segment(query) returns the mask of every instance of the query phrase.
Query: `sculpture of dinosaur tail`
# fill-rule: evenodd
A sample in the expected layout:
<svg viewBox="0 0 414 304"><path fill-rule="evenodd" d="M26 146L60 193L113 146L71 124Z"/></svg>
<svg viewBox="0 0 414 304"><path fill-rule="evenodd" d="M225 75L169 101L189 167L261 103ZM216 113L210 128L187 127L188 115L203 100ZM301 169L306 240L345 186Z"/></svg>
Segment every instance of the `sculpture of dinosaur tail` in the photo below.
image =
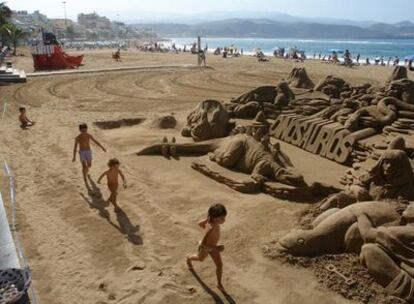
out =
<svg viewBox="0 0 414 304"><path fill-rule="evenodd" d="M173 156L178 155L204 155L214 151L218 146L218 142L215 140L206 141L197 143L185 143L181 144L173 143L162 143L149 146L143 149L136 153L138 156L143 155L161 155L165 156L169 155Z"/></svg>

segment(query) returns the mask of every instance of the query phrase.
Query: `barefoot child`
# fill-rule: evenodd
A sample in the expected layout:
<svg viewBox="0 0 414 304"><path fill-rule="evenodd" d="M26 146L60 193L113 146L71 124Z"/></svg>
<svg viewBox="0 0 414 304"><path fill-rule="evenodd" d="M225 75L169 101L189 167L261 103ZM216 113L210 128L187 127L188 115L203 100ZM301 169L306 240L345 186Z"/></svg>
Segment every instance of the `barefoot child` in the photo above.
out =
<svg viewBox="0 0 414 304"><path fill-rule="evenodd" d="M24 107L20 107L19 110L20 114L19 116L19 120L21 124L20 127L24 130L25 130L34 125L36 123L28 119L28 118L26 114L26 108Z"/></svg>
<svg viewBox="0 0 414 304"><path fill-rule="evenodd" d="M120 167L120 163L118 159L114 158L109 160L108 164L109 170L105 171L98 179L98 183L100 183L102 178L105 176L107 177L107 184L111 194L109 198L108 197L108 202L112 202L113 203L115 212L118 212L119 208L117 204L117 200L118 180L118 175L120 175L123 181L123 185L125 189L127 186L124 175L123 174L119 167Z"/></svg>
<svg viewBox="0 0 414 304"><path fill-rule="evenodd" d="M224 291L224 287L222 285L222 270L223 266L221 257L221 253L224 249L224 245L217 245L219 241L220 237L220 225L225 222L225 218L227 214L226 208L221 204L215 204L210 207L208 211L208 215L207 219L199 222L199 226L205 230L205 234L203 238L199 243L198 250L198 254L194 255L188 255L186 259L187 265L190 270L193 268L192 261L204 261L209 254L216 266L216 272L218 287L221 291Z"/></svg>
<svg viewBox="0 0 414 304"><path fill-rule="evenodd" d="M87 132L88 128L87 124L80 124L79 127L80 133L75 139L74 149L73 154L73 162L77 161L76 160L76 153L79 144L79 155L83 170L83 174L85 181L87 174L89 177L89 170L92 164L92 153L90 145L91 140L99 146L105 153L106 150L94 137Z"/></svg>

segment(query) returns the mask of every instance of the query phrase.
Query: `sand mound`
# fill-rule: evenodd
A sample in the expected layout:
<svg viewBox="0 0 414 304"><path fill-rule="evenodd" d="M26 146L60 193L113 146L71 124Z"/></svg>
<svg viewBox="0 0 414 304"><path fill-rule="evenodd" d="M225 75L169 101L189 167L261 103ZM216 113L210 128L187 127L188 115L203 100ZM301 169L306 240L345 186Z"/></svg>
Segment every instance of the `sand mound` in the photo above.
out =
<svg viewBox="0 0 414 304"><path fill-rule="evenodd" d="M177 123L177 121L174 116L170 115L163 115L165 116L156 117L152 119L149 121L149 125L153 128L168 129L173 129L176 127Z"/></svg>
<svg viewBox="0 0 414 304"><path fill-rule="evenodd" d="M110 129L114 129L126 126L132 126L140 124L146 119L142 118L130 118L128 119L123 119L111 121L102 121L94 122L94 123L98 128L106 130Z"/></svg>

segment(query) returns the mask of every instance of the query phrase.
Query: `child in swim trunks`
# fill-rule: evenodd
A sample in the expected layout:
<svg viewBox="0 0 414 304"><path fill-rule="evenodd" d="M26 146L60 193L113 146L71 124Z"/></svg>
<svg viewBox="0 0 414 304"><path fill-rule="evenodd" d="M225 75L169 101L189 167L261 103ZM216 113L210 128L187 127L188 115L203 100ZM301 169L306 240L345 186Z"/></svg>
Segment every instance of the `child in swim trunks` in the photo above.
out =
<svg viewBox="0 0 414 304"><path fill-rule="evenodd" d="M34 125L36 123L32 121L26 116L26 108L24 107L20 107L19 110L20 114L19 116L19 120L21 124L20 127L24 130L25 130Z"/></svg>
<svg viewBox="0 0 414 304"><path fill-rule="evenodd" d="M100 183L102 178L105 176L107 177L107 182L108 188L110 192L111 193L109 199L108 197L108 202L111 202L114 206L114 211L117 212L119 211L119 208L117 204L117 200L118 180L118 175L120 175L122 179L124 188L128 187L127 186L125 178L121 170L120 169L120 163L118 159L114 158L109 160L108 164L109 170L105 171L98 179L98 183Z"/></svg>
<svg viewBox="0 0 414 304"><path fill-rule="evenodd" d="M209 254L216 266L217 286L221 291L225 291L222 285L222 273L223 265L221 257L221 253L224 249L224 245L217 245L219 241L220 237L220 227L225 221L227 213L226 208L221 204L215 204L210 207L208 211L208 215L207 219L199 222L199 226L205 230L205 234L203 238L199 243L198 250L198 254L194 255L188 255L186 258L187 265L190 270L193 269L192 261L198 261L203 262Z"/></svg>
<svg viewBox="0 0 414 304"><path fill-rule="evenodd" d="M79 155L83 170L83 174L85 181L87 174L89 177L89 170L92 164L92 153L90 145L91 140L101 148L105 153L106 150L93 136L88 133L88 127L86 123L84 124L80 124L79 127L80 133L75 139L74 149L73 154L73 162L77 161L76 160L76 152L79 145Z"/></svg>

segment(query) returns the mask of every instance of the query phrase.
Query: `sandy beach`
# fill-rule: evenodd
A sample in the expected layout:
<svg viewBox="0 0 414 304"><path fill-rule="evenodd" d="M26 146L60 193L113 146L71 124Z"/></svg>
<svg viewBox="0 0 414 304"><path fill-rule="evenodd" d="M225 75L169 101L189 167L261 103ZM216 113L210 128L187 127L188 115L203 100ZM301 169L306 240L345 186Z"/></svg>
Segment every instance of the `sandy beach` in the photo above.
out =
<svg viewBox="0 0 414 304"><path fill-rule="evenodd" d="M142 303L201 304L219 303L278 304L343 304L351 302L321 287L310 270L284 265L279 260L271 260L263 256L263 244L277 238L296 226L299 216L309 205L280 200L264 194L252 195L241 194L202 175L190 167L192 156L169 160L158 156L135 156L135 152L148 144L160 142L164 136L176 137L178 142L190 141L180 135L187 113L201 101L208 98L226 101L258 86L275 83L288 75L294 66L305 67L312 80L316 82L327 75L340 76L353 85L369 82L375 85L383 84L392 71L391 67L365 66L350 68L312 61L302 63L273 59L267 63L259 63L256 58L246 57L225 59L211 55L207 59L208 69L168 68L133 71L29 78L27 83L0 87L2 102L8 102L7 114L0 125L1 133L0 153L8 162L15 176L18 208L17 213L18 227L33 275L33 283L41 303L66 304ZM94 184L111 157L118 157L130 187L120 190L119 201L122 212L115 214L112 207L104 203L97 193L107 199L108 193L105 183L95 185L94 193L88 192L84 185L80 162L72 163L73 142L80 122L88 123L92 134L109 150L105 153L94 145L94 161L91 173ZM229 213L222 232L222 241L226 247L224 254L224 284L231 298L224 297L215 286L215 271L211 260L195 265L196 277L185 266L185 254L195 252L201 235L197 222L205 217L207 209L214 201L225 204ZM189 54L154 54L131 51L122 53L122 62L114 62L110 50L85 52L84 66L79 69L91 69L107 67L185 64L196 64L196 57ZM348 168L286 144L281 145L308 181L319 181L340 187L338 179ZM142 122L134 126L111 129L100 129L93 123L118 120L124 118L142 118ZM17 121L19 105L26 105L29 117L38 123L28 131L21 130ZM179 121L175 129L163 130L154 126L155 118L170 113ZM32 59L27 51L22 50L27 56L13 58L14 67L33 72Z"/></svg>

